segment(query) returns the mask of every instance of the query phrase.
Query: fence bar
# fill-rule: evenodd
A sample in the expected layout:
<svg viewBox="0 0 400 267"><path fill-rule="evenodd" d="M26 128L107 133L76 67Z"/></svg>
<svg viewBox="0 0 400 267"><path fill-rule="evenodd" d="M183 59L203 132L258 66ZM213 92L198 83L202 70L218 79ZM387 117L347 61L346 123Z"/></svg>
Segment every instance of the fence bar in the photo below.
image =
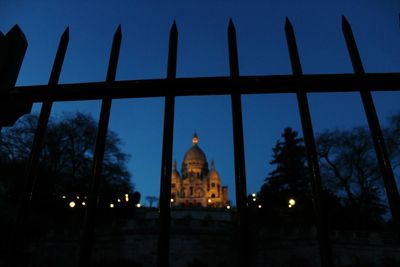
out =
<svg viewBox="0 0 400 267"><path fill-rule="evenodd" d="M2 57L0 60L0 85L1 91L11 90L14 86L16 82L25 54L28 44L26 38L24 34L18 25L16 25L4 36L2 33L1 41L1 45L2 51L0 51L0 56Z"/></svg>
<svg viewBox="0 0 400 267"><path fill-rule="evenodd" d="M5 62L6 54L7 54L5 42L6 42L4 34L0 31L0 73L2 73L5 66ZM0 124L0 135L1 133L2 127Z"/></svg>
<svg viewBox="0 0 400 267"><path fill-rule="evenodd" d="M160 190L160 217L159 222L160 226L158 240L158 246L157 267L168 267L170 264L170 218L171 181L172 167L173 139L174 116L175 98L173 90L169 89L165 94L163 141L161 169ZM178 33L175 20L170 30L169 39L168 65L167 68L167 79L175 79L176 75L177 57Z"/></svg>
<svg viewBox="0 0 400 267"><path fill-rule="evenodd" d="M0 92L6 94L14 88L25 54L28 44L24 34L17 24L2 38L0 55L2 58L0 64ZM14 124L19 117L30 112L32 104L23 99L8 98L0 97L0 126L9 126Z"/></svg>
<svg viewBox="0 0 400 267"><path fill-rule="evenodd" d="M5 36L0 30L0 73L2 73L4 69L5 65L6 51L6 43Z"/></svg>
<svg viewBox="0 0 400 267"><path fill-rule="evenodd" d="M0 64L0 91L7 93L14 87L23 61L28 44L24 34L17 24L5 35L2 35L0 39L0 57L1 55ZM25 247L19 246L17 240L21 242L24 235L19 235L20 231L18 223L18 217L16 217L15 223L12 228L9 242L7 258L6 257L7 266L17 266L18 262L21 258L18 254L19 252L24 251ZM9 100L1 96L0 100L1 120L7 120L11 117L6 113L11 112ZM18 207L23 205L18 202ZM4 115L3 112L6 112Z"/></svg>
<svg viewBox="0 0 400 267"><path fill-rule="evenodd" d="M232 77L209 77L166 79L136 80L132 80L108 82L97 82L66 84L59 84L54 86L44 85L18 86L9 92L0 92L0 99L10 97L21 98L25 98L35 102L42 102L49 99L53 101L70 101L102 99L105 95L115 98L131 98L162 97L166 96L167 89L173 87L175 96L218 95L228 95L232 94L233 90L238 90L240 94L255 94L296 93L300 87L304 92L313 93L358 92L360 87L367 87L372 91L378 91L382 92L393 91L397 91L400 87L400 73L369 73L364 75L350 74L304 74L300 76L288 75L241 76L233 79Z"/></svg>
<svg viewBox="0 0 400 267"><path fill-rule="evenodd" d="M379 121L373 100L370 90L366 87L360 87L360 94L369 126L372 136L379 165L387 194L387 196L392 215L393 222L398 226L400 226L400 199L392 167L388 155ZM353 67L355 73L361 75L365 73L362 62L355 40L351 27L345 16L342 16L342 29Z"/></svg>
<svg viewBox="0 0 400 267"><path fill-rule="evenodd" d="M97 213L97 208L100 191L100 186L102 182L102 170L107 133L111 107L111 97L108 96L103 98L102 102L99 122L93 161L93 176L91 192L90 192L85 216L85 220L80 248L79 263L79 267L85 267L90 266L91 258L94 242L94 235L95 221ZM116 73L119 55L122 36L121 29L121 25L119 25L114 35L107 73L106 81L111 82L115 80Z"/></svg>
<svg viewBox="0 0 400 267"><path fill-rule="evenodd" d="M297 97L303 132L306 147L308 164L313 198L313 202L318 232L318 239L320 251L321 266L325 267L329 267L333 266L332 251L328 228L325 214L327 211L323 209L323 204L322 189L319 165L311 119L307 95L301 88L298 88ZM293 75L300 76L303 74L293 27L288 18L286 16L285 29Z"/></svg>
<svg viewBox="0 0 400 267"><path fill-rule="evenodd" d="M235 180L236 202L238 215L239 231L239 243L238 247L239 251L239 266L243 267L246 266L251 266L250 260L250 254L248 226L247 205L246 175L245 168L244 140L243 135L242 113L241 100L241 96L237 89L232 91L231 98L233 128L234 150L235 174ZM237 47L236 32L233 22L230 19L228 29L229 62L230 64L230 76L234 79L239 77L239 68Z"/></svg>
<svg viewBox="0 0 400 267"><path fill-rule="evenodd" d="M21 197L21 201L17 216L16 225L16 232L19 238L15 237L13 241L19 243L19 246L25 242L21 238L25 237L25 224L28 218L30 210L30 207L38 173L37 172L37 168L39 163L39 159L45 136L47 126L52 106L52 101L44 101L42 105L37 127L32 145L30 156L28 164L24 189ZM61 36L59 44L48 83L51 86L57 84L59 79L67 48L69 40L69 29L67 28Z"/></svg>

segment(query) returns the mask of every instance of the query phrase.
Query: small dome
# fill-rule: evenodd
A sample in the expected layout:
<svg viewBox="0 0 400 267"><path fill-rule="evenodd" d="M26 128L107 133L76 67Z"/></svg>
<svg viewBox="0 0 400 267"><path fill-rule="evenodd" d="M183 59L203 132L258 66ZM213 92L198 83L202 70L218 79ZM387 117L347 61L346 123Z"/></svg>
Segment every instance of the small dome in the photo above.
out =
<svg viewBox="0 0 400 267"><path fill-rule="evenodd" d="M176 168L176 161L174 161L173 166L173 168L171 176L172 180L176 179L180 179L180 176Z"/></svg>
<svg viewBox="0 0 400 267"><path fill-rule="evenodd" d="M180 175L179 174L175 169L172 173L171 178L174 179L180 179Z"/></svg>
<svg viewBox="0 0 400 267"><path fill-rule="evenodd" d="M211 162L211 169L209 173L209 176L210 180L220 180L220 178L219 174L215 168L215 165L213 159Z"/></svg>

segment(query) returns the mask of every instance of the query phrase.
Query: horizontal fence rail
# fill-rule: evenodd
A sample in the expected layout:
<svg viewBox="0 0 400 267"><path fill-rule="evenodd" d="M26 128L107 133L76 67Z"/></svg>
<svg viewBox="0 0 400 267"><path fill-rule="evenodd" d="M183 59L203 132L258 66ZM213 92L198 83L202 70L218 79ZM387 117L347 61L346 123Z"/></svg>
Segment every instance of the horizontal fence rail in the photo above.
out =
<svg viewBox="0 0 400 267"><path fill-rule="evenodd" d="M238 266L251 266L252 262L249 244L246 191L246 176L241 103L241 94L296 94L297 98L307 153L320 251L321 265L325 267L333 266L332 247L329 235L330 230L325 217L324 203L321 197L321 180L310 112L306 93L324 93L359 92L370 128L394 223L400 227L400 199L392 168L388 159L383 137L371 94L371 92L400 91L400 73L365 73L349 22L343 16L342 28L355 74L303 74L293 26L286 17L285 30L293 75L240 76L236 31L232 20L228 21L228 41L230 76L218 77L176 78L178 31L175 21L170 29L167 75L166 79L133 80L115 81L122 35L120 25L114 35L106 81L68 84L58 84L58 82L69 40L68 27L62 36L48 85L15 86L27 45L24 35L17 25L5 35L0 32L0 126L10 126L20 116L29 112L33 103L43 103L32 149L31 158L26 177L26 189L22 194L20 207L17 218L15 239L11 242L8 266L21 266L17 249L26 248L25 227L24 223L29 216L30 202L35 188L37 165L53 102L60 101L102 100L102 104L92 170L92 187L81 241L79 267L90 266L92 253L96 213L96 205L99 195L99 187L102 177L102 165L112 99L133 98L165 97L165 105L160 188L160 211L157 266L169 266L170 238L170 204L175 97L182 96L227 95L231 96L234 147L235 187L238 211Z"/></svg>
<svg viewBox="0 0 400 267"><path fill-rule="evenodd" d="M0 92L0 98L12 97L29 99L34 102L42 102L49 99L53 101L73 101L102 99L105 95L114 98L131 98L164 97L167 92L177 96L227 95L232 94L236 89L241 94L270 94L297 93L300 88L309 93L359 92L362 87L375 92L400 91L400 73L379 73L345 74L305 74L301 76L287 75L271 75L228 77L211 77L164 79L134 80L107 82L95 82L47 85L18 86L9 92Z"/></svg>

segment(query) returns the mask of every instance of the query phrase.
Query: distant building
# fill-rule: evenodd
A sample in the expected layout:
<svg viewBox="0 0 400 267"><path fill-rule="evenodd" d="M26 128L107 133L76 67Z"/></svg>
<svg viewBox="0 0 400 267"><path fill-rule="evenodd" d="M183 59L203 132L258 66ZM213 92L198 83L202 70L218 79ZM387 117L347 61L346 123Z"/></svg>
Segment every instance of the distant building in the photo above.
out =
<svg viewBox="0 0 400 267"><path fill-rule="evenodd" d="M228 204L228 186L222 186L220 177L215 167L214 161L211 161L211 167L209 170L207 160L205 154L198 144L198 137L195 132L192 139L192 145L185 154L182 165L181 174L177 171L176 161L174 162L172 174L171 195L171 202L172 206L189 207L226 207Z"/></svg>

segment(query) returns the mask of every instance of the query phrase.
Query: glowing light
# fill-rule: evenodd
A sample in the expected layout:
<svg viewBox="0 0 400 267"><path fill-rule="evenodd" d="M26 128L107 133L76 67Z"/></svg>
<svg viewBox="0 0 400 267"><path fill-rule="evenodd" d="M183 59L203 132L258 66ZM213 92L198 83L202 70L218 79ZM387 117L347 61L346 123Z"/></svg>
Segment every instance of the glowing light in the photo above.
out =
<svg viewBox="0 0 400 267"><path fill-rule="evenodd" d="M66 196L64 195L61 197L64 199L66 199Z"/></svg>
<svg viewBox="0 0 400 267"><path fill-rule="evenodd" d="M173 197L172 199L171 197L170 202L173 203L174 201Z"/></svg>
<svg viewBox="0 0 400 267"><path fill-rule="evenodd" d="M288 207L291 208L293 206L289 204Z"/></svg>
<svg viewBox="0 0 400 267"><path fill-rule="evenodd" d="M252 197L255 198L256 197L256 193L252 193Z"/></svg>
<svg viewBox="0 0 400 267"><path fill-rule="evenodd" d="M121 200L119 199L117 199L117 202L121 202Z"/></svg>
<svg viewBox="0 0 400 267"><path fill-rule="evenodd" d="M70 203L69 201L69 206L70 208L74 208L76 205L77 204L73 201L71 201Z"/></svg>
<svg viewBox="0 0 400 267"><path fill-rule="evenodd" d="M292 206L294 206L296 203L294 199L292 198L293 199L289 199L289 204Z"/></svg>
<svg viewBox="0 0 400 267"><path fill-rule="evenodd" d="M112 202L110 205L110 208L114 208L114 204Z"/></svg>
<svg viewBox="0 0 400 267"><path fill-rule="evenodd" d="M228 205L225 207L228 209L232 208Z"/></svg>
<svg viewBox="0 0 400 267"><path fill-rule="evenodd" d="M139 203L135 205L137 206L135 207L140 208L141 206L141 204Z"/></svg>
<svg viewBox="0 0 400 267"><path fill-rule="evenodd" d="M208 199L208 203L211 203L212 202L211 199Z"/></svg>
<svg viewBox="0 0 400 267"><path fill-rule="evenodd" d="M76 196L76 199L80 199L80 197L78 196Z"/></svg>
<svg viewBox="0 0 400 267"><path fill-rule="evenodd" d="M129 202L129 195L127 194L125 194L125 201L128 202Z"/></svg>
<svg viewBox="0 0 400 267"><path fill-rule="evenodd" d="M256 200L256 198L253 198L253 202L257 201Z"/></svg>
<svg viewBox="0 0 400 267"><path fill-rule="evenodd" d="M84 202L82 202L82 206L86 206L86 203Z"/></svg>
<svg viewBox="0 0 400 267"><path fill-rule="evenodd" d="M258 208L262 208L262 205L258 205Z"/></svg>
<svg viewBox="0 0 400 267"><path fill-rule="evenodd" d="M193 145L199 144L198 143L198 138L196 132L193 136L192 141Z"/></svg>

